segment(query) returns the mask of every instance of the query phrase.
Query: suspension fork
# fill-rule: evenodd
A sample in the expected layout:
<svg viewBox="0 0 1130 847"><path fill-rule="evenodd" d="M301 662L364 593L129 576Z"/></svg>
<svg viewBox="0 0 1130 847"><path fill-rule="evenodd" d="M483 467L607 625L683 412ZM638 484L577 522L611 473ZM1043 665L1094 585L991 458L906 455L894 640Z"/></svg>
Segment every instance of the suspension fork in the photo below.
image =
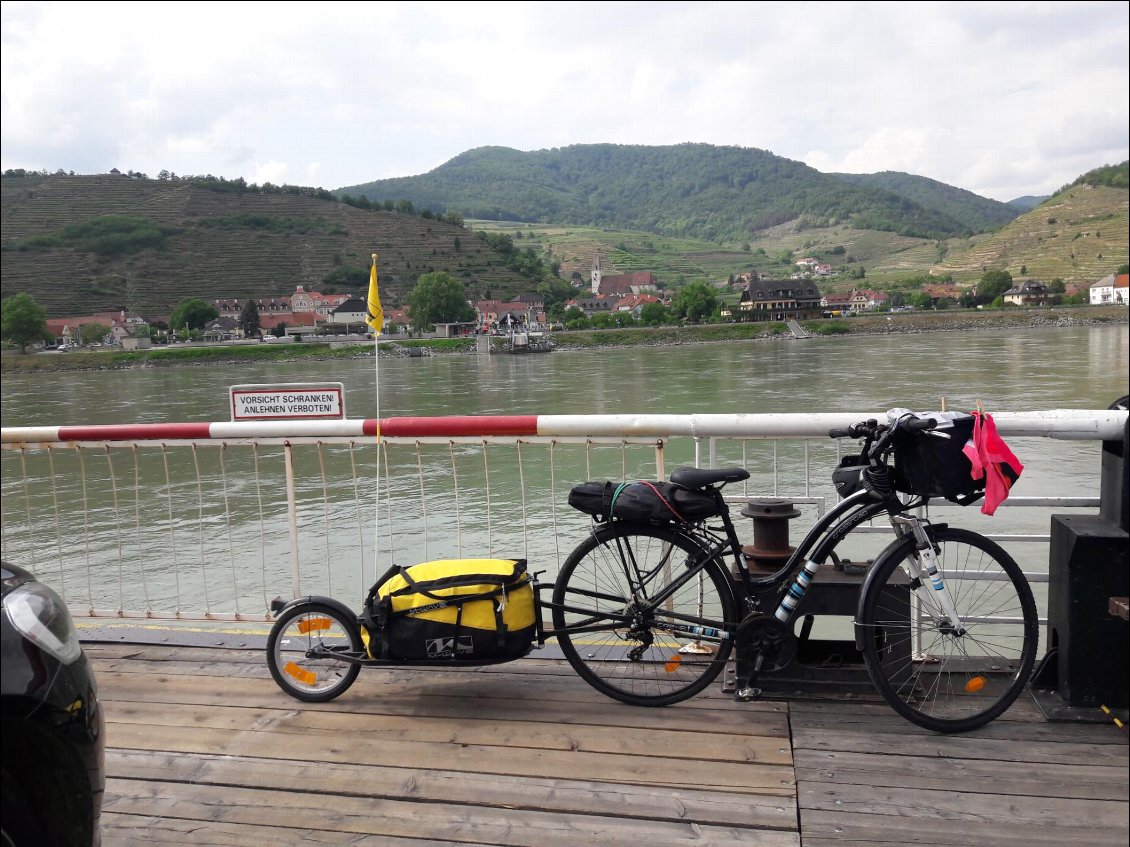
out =
<svg viewBox="0 0 1130 847"><path fill-rule="evenodd" d="M890 519L898 535L903 536L910 535L914 538L916 550L912 567L918 571L911 574L915 582L915 592L926 609L940 607L957 635L961 635L965 632L951 595L939 567L937 549L927 533L922 519L908 515L892 514ZM925 583L929 579L930 587Z"/></svg>

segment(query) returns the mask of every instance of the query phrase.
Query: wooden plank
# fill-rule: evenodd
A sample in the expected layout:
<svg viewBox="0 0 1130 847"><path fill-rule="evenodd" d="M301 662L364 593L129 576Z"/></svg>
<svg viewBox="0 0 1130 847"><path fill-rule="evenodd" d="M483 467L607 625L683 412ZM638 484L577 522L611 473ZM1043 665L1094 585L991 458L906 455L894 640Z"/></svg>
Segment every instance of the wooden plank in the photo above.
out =
<svg viewBox="0 0 1130 847"><path fill-rule="evenodd" d="M510 674L486 674L473 669L451 669L438 667L434 669L405 668L391 669L364 669L359 680L378 689L386 684L398 688L405 686L442 693L446 690L452 696L471 696L487 699L512 697L530 694L533 689L541 699L567 699L571 701L609 703L614 701L594 689L577 676ZM265 662L228 664L221 655L209 661L194 662L166 660L154 661L140 657L98 661L98 666L108 670L143 675L150 678L184 676L197 679L210 677L240 679L271 679ZM683 709L714 709L721 703L730 709L745 704L736 704L729 698L713 698L701 695L676 705ZM357 696L351 688L346 696Z"/></svg>
<svg viewBox="0 0 1130 847"><path fill-rule="evenodd" d="M812 782L831 782L842 784L897 787L911 785L925 789L952 790L956 785L962 792L1130 801L1125 764L1104 766L1092 764L1041 764L1038 768L1018 767L1016 763L953 757L932 757L797 749L794 754L797 785Z"/></svg>
<svg viewBox="0 0 1130 847"><path fill-rule="evenodd" d="M797 833L742 827L722 827L600 815L579 815L533 810L462 806L336 795L330 801L313 786L311 792L259 790L248 788L110 779L104 808L111 813L306 829L343 834L341 842L354 835L412 837L428 842L435 840L484 845L510 845L514 847L575 847L579 844L599 844L603 847L638 847L640 843L665 845L710 844L719 847L799 847Z"/></svg>
<svg viewBox="0 0 1130 847"><path fill-rule="evenodd" d="M790 797L794 793L793 770L787 765L694 761L633 754L629 755L550 750L511 749L458 743L438 745L390 738L383 735L344 735L331 742L320 736L288 736L286 744L271 732L190 727L170 714L167 725L118 723L112 712L107 714L107 736L117 748L126 749L261 757L313 762L368 763L417 768L423 762L448 769L511 775L534 774L607 782L699 788L739 792L748 791ZM655 746L661 750L661 738Z"/></svg>
<svg viewBox="0 0 1130 847"><path fill-rule="evenodd" d="M1057 742L1090 743L1126 748L1128 739L1111 724L1078 724L1050 723L1042 718L1038 721L1020 721L996 720L979 729L958 735L949 735L931 732L907 721L890 710L864 711L841 709L827 703L790 703L790 712L794 736L799 738L803 734L828 734L877 733L887 736L925 737L937 740L962 738L982 741Z"/></svg>
<svg viewBox="0 0 1130 847"><path fill-rule="evenodd" d="M788 734L787 706L779 703L737 704L726 703L713 709L685 708L683 703L660 709L633 707L599 696L584 701L547 692L540 683L529 683L517 689L507 688L508 696L502 697L497 687L488 692L480 685L469 691L459 685L433 679L430 684L380 683L362 676L350 691L328 704L304 704L282 693L271 679L246 678L225 687L222 702L232 705L336 711L349 714L376 713L409 715L424 714L455 719L471 712L487 714L496 719L520 721L536 715L542 720L569 724L589 722L647 729L659 726L672 729L724 731L784 739ZM106 669L96 660L95 665L101 698L109 700L179 703L204 705L216 701L210 677L159 674L153 676Z"/></svg>
<svg viewBox="0 0 1130 847"><path fill-rule="evenodd" d="M267 845L329 845L339 847L344 842L340 832L269 825L255 825L217 821L183 820L160 816L114 813L103 813L102 818L102 839L105 846L132 844L144 844L156 847L199 847L204 844L214 847L263 847ZM418 838L391 837L385 834L367 836L354 834L348 837L349 847L422 847ZM465 842L429 840L428 847L463 847Z"/></svg>
<svg viewBox="0 0 1130 847"><path fill-rule="evenodd" d="M309 763L297 760L281 764L278 759L120 750L110 750L106 756L109 775L123 779L191 782L200 784L237 785L285 790L304 790L314 783L326 794L347 794L434 803L471 804L648 819L742 826L755 822L758 828L796 830L796 808L792 798L765 796L750 792L737 794L688 788L672 789L656 786L640 786L527 775L513 776L434 769L405 769L376 764Z"/></svg>
<svg viewBox="0 0 1130 847"><path fill-rule="evenodd" d="M1114 830L1127 825L1126 804L1094 800L980 794L954 790L946 791L918 788L807 782L798 789L798 804L802 814L807 810L835 811L916 818L924 828L945 826L951 821L977 821L996 826L1006 825L1011 828L1071 827L1097 827Z"/></svg>
<svg viewBox="0 0 1130 847"><path fill-rule="evenodd" d="M107 719L113 723L182 725L187 727L265 732L287 736L319 737L331 744L346 736L373 736L379 732L399 743L416 742L441 745L500 746L512 751L516 749L592 752L643 756L659 755L663 758L792 765L791 749L776 739L701 731L687 732L656 728L638 729L610 726L580 725L566 728L541 720L536 712L523 722L469 716L481 713L471 709L457 721L427 716L406 717L368 714L353 714L301 709L262 709L212 705L202 706L180 705L171 711L167 705L138 702L115 702L107 711Z"/></svg>
<svg viewBox="0 0 1130 847"><path fill-rule="evenodd" d="M919 736L891 733L857 731L837 733L833 730L813 731L798 729L793 742L794 750L833 751L867 753L878 750L902 755L1010 762L1015 766L1051 764L1079 765L1126 766L1127 758L1125 746L1104 744L1042 741L1031 743L985 740L969 735L941 735L925 733ZM1063 732L1064 737L1071 737L1074 727Z"/></svg>
<svg viewBox="0 0 1130 847"><path fill-rule="evenodd" d="M96 643L84 646L90 657L109 669L146 674L217 675L270 679L264 651L203 647L178 648L161 645L131 645L115 643ZM501 684L500 679L506 679L508 684L526 685L529 677L534 676L554 691L569 692L574 696L606 702L610 699L584 682L564 659L538 659L524 658L510 662L479 666L386 666L363 669L361 679L373 679L401 684L426 684L439 679L462 679L469 685L478 685L484 693ZM711 709L721 702L729 707L750 705L734 703L732 696L721 692L721 676L719 682L682 705L689 708L700 706Z"/></svg>
<svg viewBox="0 0 1130 847"><path fill-rule="evenodd" d="M1003 806L992 819L983 821L947 820L943 823L924 820L913 813L905 817L837 811L803 811L801 823L804 847L903 847L908 844L923 847L969 847L976 845L999 847L1064 847L1068 845L1085 845L1089 847L1125 847L1127 837L1125 829L1088 826L1063 827L1055 825L1014 827L1010 824L1008 806Z"/></svg>

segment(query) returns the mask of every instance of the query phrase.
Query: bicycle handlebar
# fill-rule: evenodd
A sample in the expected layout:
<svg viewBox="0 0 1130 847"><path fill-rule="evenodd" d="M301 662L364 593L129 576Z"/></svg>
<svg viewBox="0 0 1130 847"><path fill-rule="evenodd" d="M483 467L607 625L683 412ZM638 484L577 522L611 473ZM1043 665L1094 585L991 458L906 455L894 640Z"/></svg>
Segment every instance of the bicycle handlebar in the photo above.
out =
<svg viewBox="0 0 1130 847"><path fill-rule="evenodd" d="M901 429L909 431L923 431L933 429L937 426L937 420L930 418L902 418L892 425L880 425L877 420L871 419L843 428L834 428L829 431L829 438L864 438L873 439L882 434L897 429Z"/></svg>

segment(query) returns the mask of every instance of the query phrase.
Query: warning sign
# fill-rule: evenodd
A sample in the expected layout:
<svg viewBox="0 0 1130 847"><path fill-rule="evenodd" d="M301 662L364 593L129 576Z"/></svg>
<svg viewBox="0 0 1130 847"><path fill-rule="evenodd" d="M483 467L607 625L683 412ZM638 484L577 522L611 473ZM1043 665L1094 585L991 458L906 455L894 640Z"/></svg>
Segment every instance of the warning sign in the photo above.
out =
<svg viewBox="0 0 1130 847"><path fill-rule="evenodd" d="M233 386L230 390L231 421L303 419L345 419L344 386L340 383L319 384L249 385Z"/></svg>

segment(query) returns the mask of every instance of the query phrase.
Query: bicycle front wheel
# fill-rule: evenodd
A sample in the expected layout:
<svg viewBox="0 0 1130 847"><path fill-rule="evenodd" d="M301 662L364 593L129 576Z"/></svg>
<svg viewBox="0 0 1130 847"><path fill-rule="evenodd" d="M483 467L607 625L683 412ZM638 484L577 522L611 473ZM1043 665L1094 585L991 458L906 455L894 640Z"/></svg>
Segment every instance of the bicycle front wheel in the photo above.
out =
<svg viewBox="0 0 1130 847"><path fill-rule="evenodd" d="M334 657L335 653L347 652L355 656L363 655L363 647L357 623L329 605L315 602L301 602L285 610L274 624L268 638L267 657L271 675L282 690L299 700L307 702L325 702L337 697L350 687L360 671L360 665Z"/></svg>
<svg viewBox="0 0 1130 847"><path fill-rule="evenodd" d="M730 636L738 624L738 605L723 567L692 537L665 527L614 524L599 527L568 556L557 579L552 596L554 630L565 656L577 673L594 688L613 698L633 705L660 706L682 701L702 691L719 675L733 647Z"/></svg>
<svg viewBox="0 0 1130 847"><path fill-rule="evenodd" d="M901 715L921 727L940 732L963 732L982 726L1004 713L1019 695L1030 678L1038 643L1038 616L1032 592L1018 565L998 544L974 532L956 528L928 529L938 548L938 567L961 624L955 628L942 606L938 593L918 567L914 540L909 537L895 542L878 557L860 605L857 626L862 628L864 660L872 680L885 700Z"/></svg>

